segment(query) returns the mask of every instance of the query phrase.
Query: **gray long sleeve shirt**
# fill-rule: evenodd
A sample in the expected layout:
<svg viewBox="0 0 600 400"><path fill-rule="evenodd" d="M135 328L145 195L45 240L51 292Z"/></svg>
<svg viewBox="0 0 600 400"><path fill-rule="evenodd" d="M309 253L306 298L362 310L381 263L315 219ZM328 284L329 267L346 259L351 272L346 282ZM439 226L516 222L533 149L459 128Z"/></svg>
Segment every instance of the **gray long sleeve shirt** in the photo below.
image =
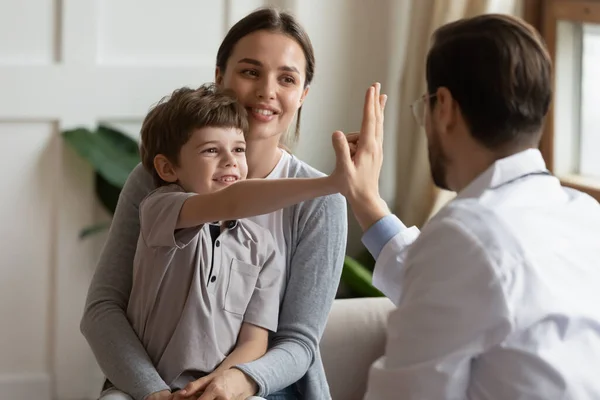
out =
<svg viewBox="0 0 600 400"><path fill-rule="evenodd" d="M281 304L278 331L270 337L269 351L260 359L238 367L258 383L258 396L265 396L296 382L302 398L320 400L331 399L319 351L319 344L339 282L345 253L347 230L346 202L341 195L330 195L285 208L283 214L283 232L287 246L286 287ZM121 193L107 242L103 250L89 289L81 329L106 377L117 387L139 400L151 393L169 388L160 376L127 319L126 312L132 284L133 262L139 231L139 203L153 188L151 176L139 164L131 174ZM324 175L292 156L288 177L314 177Z"/></svg>

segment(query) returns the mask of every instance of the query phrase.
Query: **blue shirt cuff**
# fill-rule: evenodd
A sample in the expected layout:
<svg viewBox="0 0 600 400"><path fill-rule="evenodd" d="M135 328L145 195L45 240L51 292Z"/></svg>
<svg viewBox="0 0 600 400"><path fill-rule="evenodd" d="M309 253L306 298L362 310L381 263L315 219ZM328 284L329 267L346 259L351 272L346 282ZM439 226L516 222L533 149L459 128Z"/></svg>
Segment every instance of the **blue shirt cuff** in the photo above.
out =
<svg viewBox="0 0 600 400"><path fill-rule="evenodd" d="M377 259L383 248L391 239L403 230L407 228L393 213L382 218L378 221L366 231L362 238L362 241L373 257Z"/></svg>

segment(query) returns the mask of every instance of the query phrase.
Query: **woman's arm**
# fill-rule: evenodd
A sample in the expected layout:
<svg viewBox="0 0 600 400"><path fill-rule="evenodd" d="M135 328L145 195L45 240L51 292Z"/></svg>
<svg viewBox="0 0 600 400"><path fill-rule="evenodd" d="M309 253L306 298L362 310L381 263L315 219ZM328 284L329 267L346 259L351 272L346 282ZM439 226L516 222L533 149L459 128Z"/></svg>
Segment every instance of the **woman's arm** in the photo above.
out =
<svg viewBox="0 0 600 400"><path fill-rule="evenodd" d="M126 312L132 284L133 263L139 232L139 204L152 188L152 178L139 164L131 174L122 190L108 236L89 289L84 313L81 322L81 331L87 340L95 355L97 361L108 380L120 390L127 392L136 400L140 400L152 393L169 389L158 373L144 348L127 319Z"/></svg>
<svg viewBox="0 0 600 400"><path fill-rule="evenodd" d="M263 357L253 362L236 366L258 384L258 396L264 396L286 387L302 378L315 360L319 344L338 286L341 274L347 241L347 219L346 202L341 195L331 195L305 203L299 220L297 244L290 267L290 274L280 311L279 326L271 347Z"/></svg>
<svg viewBox="0 0 600 400"><path fill-rule="evenodd" d="M181 210L177 224L177 228L188 228L215 221L230 219L237 219L270 213L306 200L339 192L335 181L337 177L332 174L332 176L311 178L265 179L259 179L243 180L216 192L192 196L185 201Z"/></svg>

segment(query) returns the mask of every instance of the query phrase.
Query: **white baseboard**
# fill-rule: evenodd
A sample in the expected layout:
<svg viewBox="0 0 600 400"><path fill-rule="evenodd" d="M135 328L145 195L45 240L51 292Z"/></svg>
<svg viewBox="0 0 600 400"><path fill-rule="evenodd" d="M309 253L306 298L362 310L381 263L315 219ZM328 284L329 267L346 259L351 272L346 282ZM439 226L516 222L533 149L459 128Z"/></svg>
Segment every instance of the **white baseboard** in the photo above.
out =
<svg viewBox="0 0 600 400"><path fill-rule="evenodd" d="M39 373L35 373L29 374L26 373L22 374L0 374L0 400L52 400L51 380L49 374Z"/></svg>

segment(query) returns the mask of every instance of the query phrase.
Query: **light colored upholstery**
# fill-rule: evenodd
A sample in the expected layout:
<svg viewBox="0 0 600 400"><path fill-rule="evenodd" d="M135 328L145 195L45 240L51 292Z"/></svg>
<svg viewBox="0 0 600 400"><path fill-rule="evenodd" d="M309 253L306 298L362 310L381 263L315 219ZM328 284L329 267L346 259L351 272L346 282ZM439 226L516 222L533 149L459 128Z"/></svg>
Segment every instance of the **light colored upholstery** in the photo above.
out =
<svg viewBox="0 0 600 400"><path fill-rule="evenodd" d="M386 298L357 298L355 299L339 299L334 302L320 346L323 361L333 400L361 400L365 392L369 369L372 363L384 353L386 337L386 326L389 313L394 307L391 301Z"/></svg>

